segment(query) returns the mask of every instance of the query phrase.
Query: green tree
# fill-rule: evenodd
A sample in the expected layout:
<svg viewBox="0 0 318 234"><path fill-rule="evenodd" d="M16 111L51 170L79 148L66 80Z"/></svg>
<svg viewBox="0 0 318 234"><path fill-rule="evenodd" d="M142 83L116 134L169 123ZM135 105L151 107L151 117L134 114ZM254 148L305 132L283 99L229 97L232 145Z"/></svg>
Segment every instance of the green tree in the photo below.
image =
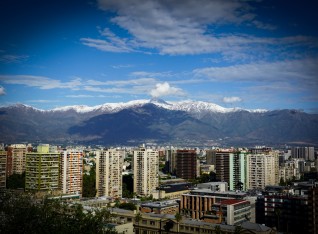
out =
<svg viewBox="0 0 318 234"><path fill-rule="evenodd" d="M180 213L176 213L175 216L175 217L177 224L177 233L179 233L179 226L180 222L182 219L182 215Z"/></svg>
<svg viewBox="0 0 318 234"><path fill-rule="evenodd" d="M133 198L133 179L132 175L123 175L123 181L122 185L123 197L129 198Z"/></svg>
<svg viewBox="0 0 318 234"><path fill-rule="evenodd" d="M134 226L136 230L135 229L135 233L139 233L139 222L141 221L142 217L141 213L139 211L135 216L135 222Z"/></svg>
<svg viewBox="0 0 318 234"><path fill-rule="evenodd" d="M111 219L111 215L109 211L105 209L98 209L90 211L84 211L82 206L77 204L71 206L58 200L50 199L45 199L41 202L36 200L31 194L18 194L7 192L0 194L0 216L1 220L0 225L0 233L32 233L36 234L41 233L59 233L63 234L74 233L82 233L113 234L118 233L112 228L107 226Z"/></svg>
<svg viewBox="0 0 318 234"><path fill-rule="evenodd" d="M118 208L129 210L136 210L137 208L135 204L131 203L122 203L118 205Z"/></svg>
<svg viewBox="0 0 318 234"><path fill-rule="evenodd" d="M23 174L15 174L15 173L8 177L6 181L6 187L9 189L14 189L23 188L24 190L25 186L25 172L21 173Z"/></svg>
<svg viewBox="0 0 318 234"><path fill-rule="evenodd" d="M96 168L95 164L91 167L89 175L85 174L84 173L83 180L83 191L82 196L85 197L95 197L97 191L96 190Z"/></svg>

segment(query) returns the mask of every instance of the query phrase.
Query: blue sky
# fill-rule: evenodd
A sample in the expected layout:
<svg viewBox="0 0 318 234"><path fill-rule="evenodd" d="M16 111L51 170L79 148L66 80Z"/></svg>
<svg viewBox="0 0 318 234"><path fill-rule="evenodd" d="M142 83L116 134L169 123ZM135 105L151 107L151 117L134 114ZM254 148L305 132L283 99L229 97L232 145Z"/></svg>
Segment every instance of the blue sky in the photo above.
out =
<svg viewBox="0 0 318 234"><path fill-rule="evenodd" d="M302 109L308 112L318 112L318 30L317 1L294 1L272 0L261 1L183 0L101 0L97 1L89 0L48 1L30 0L2 0L0 4L1 35L0 46L0 105L5 106L21 102L44 110L67 105L97 105L110 102L123 102L139 99L161 98L167 101L196 100L211 102L227 107L278 109Z"/></svg>

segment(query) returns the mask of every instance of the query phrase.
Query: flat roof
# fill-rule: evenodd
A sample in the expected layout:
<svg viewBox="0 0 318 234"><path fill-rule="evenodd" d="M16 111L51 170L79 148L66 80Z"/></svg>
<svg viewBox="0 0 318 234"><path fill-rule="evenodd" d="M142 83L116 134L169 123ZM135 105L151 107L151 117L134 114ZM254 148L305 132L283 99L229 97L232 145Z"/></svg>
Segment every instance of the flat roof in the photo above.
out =
<svg viewBox="0 0 318 234"><path fill-rule="evenodd" d="M220 204L225 205L233 205L243 203L249 203L248 201L236 199L229 199L225 200L222 200L220 203Z"/></svg>

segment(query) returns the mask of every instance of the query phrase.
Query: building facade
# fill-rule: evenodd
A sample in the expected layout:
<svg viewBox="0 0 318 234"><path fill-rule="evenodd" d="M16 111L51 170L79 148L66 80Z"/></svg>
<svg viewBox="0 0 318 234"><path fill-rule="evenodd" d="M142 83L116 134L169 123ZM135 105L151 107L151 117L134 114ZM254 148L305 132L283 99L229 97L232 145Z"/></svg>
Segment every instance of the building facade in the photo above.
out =
<svg viewBox="0 0 318 234"><path fill-rule="evenodd" d="M159 170L159 156L158 151L150 149L141 148L133 151L133 160L134 182L133 191L138 195L143 196L147 196L151 195L154 190L159 186L159 180L158 176Z"/></svg>
<svg viewBox="0 0 318 234"><path fill-rule="evenodd" d="M229 186L229 190L247 190L247 163L246 158L247 153L243 151L239 151L232 149L227 150L215 150L213 153L213 158L215 158L215 164L216 176L218 180L222 181L227 182Z"/></svg>
<svg viewBox="0 0 318 234"><path fill-rule="evenodd" d="M96 153L96 186L97 192L96 196L100 197L103 196L115 198L122 198L122 175L124 159L125 155L125 151L113 149L102 151Z"/></svg>
<svg viewBox="0 0 318 234"><path fill-rule="evenodd" d="M210 212L202 218L205 221L215 223L221 223L229 225L239 225L244 222L250 219L251 215L251 206L249 201L234 199L226 199L214 204L213 205L212 212Z"/></svg>
<svg viewBox="0 0 318 234"><path fill-rule="evenodd" d="M309 216L308 201L307 197L303 196L297 196L285 194L267 194L269 195L258 196L256 203L256 223L260 223L270 227L276 227L277 230L281 232L309 234L309 222L308 218Z"/></svg>
<svg viewBox="0 0 318 234"><path fill-rule="evenodd" d="M2 150L0 150L0 190L6 188L6 173L7 169L6 171L7 161L7 152Z"/></svg>
<svg viewBox="0 0 318 234"><path fill-rule="evenodd" d="M37 152L30 152L26 154L26 165L25 186L25 190L28 191L32 190L41 191L47 191L60 190L59 182L60 154L59 152L49 152L49 145L41 145L37 147Z"/></svg>
<svg viewBox="0 0 318 234"><path fill-rule="evenodd" d="M7 147L7 176L9 176L13 174L21 174L25 172L26 154L28 151L28 147L24 144L14 144Z"/></svg>
<svg viewBox="0 0 318 234"><path fill-rule="evenodd" d="M314 161L315 159L315 154L314 147L292 147L291 150L291 157L294 158L301 158L307 161Z"/></svg>
<svg viewBox="0 0 318 234"><path fill-rule="evenodd" d="M279 158L277 152L271 152L267 154L261 153L263 154L251 154L247 155L247 166L248 164L247 173L247 184L249 189L260 189L258 188L264 189L268 185L279 185Z"/></svg>
<svg viewBox="0 0 318 234"><path fill-rule="evenodd" d="M177 150L176 161L176 173L177 177L185 179L194 179L198 176L197 171L198 171L197 154L195 150Z"/></svg>
<svg viewBox="0 0 318 234"><path fill-rule="evenodd" d="M83 153L82 151L72 150L66 150L61 153L60 162L60 181L61 189L63 194L77 194L81 195L82 193L83 175Z"/></svg>

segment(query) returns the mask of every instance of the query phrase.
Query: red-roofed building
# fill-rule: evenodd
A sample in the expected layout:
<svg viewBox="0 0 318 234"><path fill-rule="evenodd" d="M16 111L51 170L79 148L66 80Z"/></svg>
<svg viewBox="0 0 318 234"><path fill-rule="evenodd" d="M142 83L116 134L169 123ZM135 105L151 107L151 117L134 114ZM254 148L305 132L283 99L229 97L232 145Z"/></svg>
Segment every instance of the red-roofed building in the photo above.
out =
<svg viewBox="0 0 318 234"><path fill-rule="evenodd" d="M231 225L238 225L245 221L249 220L251 215L251 206L249 201L236 199L226 199L212 205L212 210L209 214L205 215L202 219L207 222L214 223L221 223Z"/></svg>

